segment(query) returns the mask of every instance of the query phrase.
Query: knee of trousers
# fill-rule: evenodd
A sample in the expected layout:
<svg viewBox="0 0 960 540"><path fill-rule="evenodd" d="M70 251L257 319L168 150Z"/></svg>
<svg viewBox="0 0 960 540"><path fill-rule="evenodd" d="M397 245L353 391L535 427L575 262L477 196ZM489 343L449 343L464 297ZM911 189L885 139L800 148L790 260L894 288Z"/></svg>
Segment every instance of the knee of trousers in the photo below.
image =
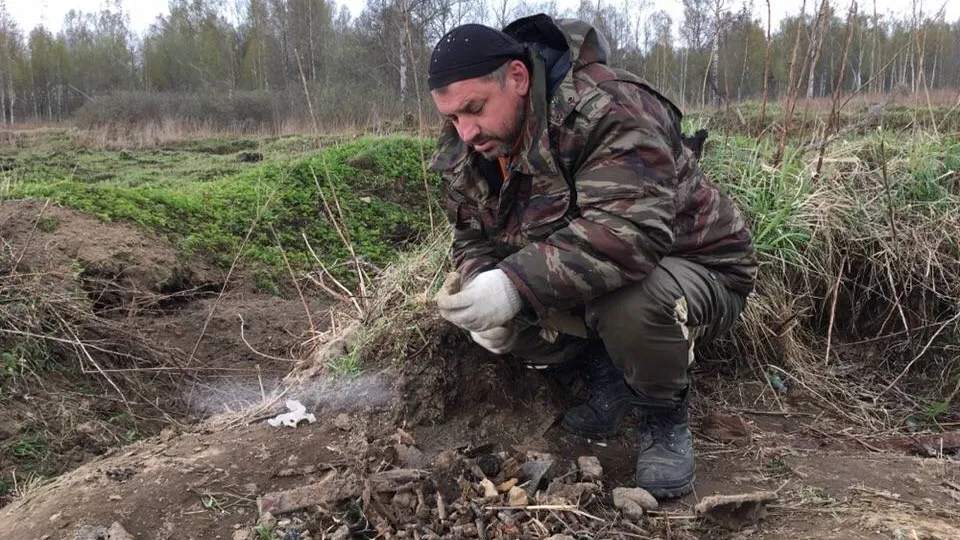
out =
<svg viewBox="0 0 960 540"><path fill-rule="evenodd" d="M641 344L651 339L658 340L663 338L674 339L681 337L687 342L697 334L689 324L689 311L686 298L678 283L663 268L658 268L642 282L624 287L601 297L588 306L587 317L589 325L599 333L601 338L619 341L635 341Z"/></svg>

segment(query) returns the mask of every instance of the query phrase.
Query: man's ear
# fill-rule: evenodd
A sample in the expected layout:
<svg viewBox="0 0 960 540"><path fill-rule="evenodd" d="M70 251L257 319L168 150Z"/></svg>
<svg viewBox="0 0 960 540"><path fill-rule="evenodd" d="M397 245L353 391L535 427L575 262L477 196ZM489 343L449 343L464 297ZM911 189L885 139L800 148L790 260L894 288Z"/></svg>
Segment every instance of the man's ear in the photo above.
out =
<svg viewBox="0 0 960 540"><path fill-rule="evenodd" d="M507 68L507 79L512 89L519 95L524 97L528 94L530 87L530 74L525 64L519 60L511 60Z"/></svg>

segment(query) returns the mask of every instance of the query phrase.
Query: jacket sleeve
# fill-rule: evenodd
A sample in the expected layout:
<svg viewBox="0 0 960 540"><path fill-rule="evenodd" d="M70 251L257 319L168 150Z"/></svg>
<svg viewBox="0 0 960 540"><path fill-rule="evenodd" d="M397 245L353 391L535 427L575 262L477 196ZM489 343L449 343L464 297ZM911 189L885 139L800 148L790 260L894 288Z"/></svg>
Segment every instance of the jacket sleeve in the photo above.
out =
<svg viewBox="0 0 960 540"><path fill-rule="evenodd" d="M448 188L445 204L446 211L449 221L453 227L453 241L451 247L451 257L454 266L460 274L464 283L468 282L481 272L495 268L499 261L494 255L494 248L484 230L475 206L465 201L463 197L455 193L452 189ZM450 185L449 178L445 184Z"/></svg>
<svg viewBox="0 0 960 540"><path fill-rule="evenodd" d="M678 182L674 152L680 142L673 126L672 115L658 99L633 85L617 82L611 87L584 98L575 111L572 127L560 144L560 152L572 147L582 148L574 176L580 215L542 241L528 245L499 263L526 300L541 317L557 310L567 310L628 284L643 280L669 251L674 241L675 197Z"/></svg>

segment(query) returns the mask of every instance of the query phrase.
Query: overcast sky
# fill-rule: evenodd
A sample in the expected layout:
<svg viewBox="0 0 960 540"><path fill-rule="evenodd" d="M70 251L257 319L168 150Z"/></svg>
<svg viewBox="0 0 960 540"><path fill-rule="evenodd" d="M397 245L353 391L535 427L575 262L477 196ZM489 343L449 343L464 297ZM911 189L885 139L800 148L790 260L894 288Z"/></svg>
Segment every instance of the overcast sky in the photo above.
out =
<svg viewBox="0 0 960 540"><path fill-rule="evenodd" d="M85 11L98 11L104 4L104 0L7 0L7 9L25 33L41 23L55 32L59 29L66 14L70 9ZM167 0L121 0L130 17L132 29L139 34L146 30L159 14L167 14ZM925 12L934 13L946 4L947 21L954 21L960 18L960 0L927 1L922 3ZM773 0L772 4L774 24L787 13L797 13L800 8L800 1ZM881 13L889 11L902 13L910 9L910 0L876 0L877 10ZM670 14L676 24L682 17L682 5L680 0L658 0L653 3L656 9L664 9ZM365 4L365 0L338 0L338 4L346 4L356 16ZM765 25L766 9L764 0L753 0L755 15L763 20ZM873 0L860 0L860 11L873 11ZM561 9L578 5L578 0L556 0ZM838 4L844 12L848 7L850 0L839 0ZM729 0L731 5L741 4L743 0ZM621 6L623 0L607 0ZM817 0L807 0L812 4ZM228 5L233 5L233 1L228 1Z"/></svg>

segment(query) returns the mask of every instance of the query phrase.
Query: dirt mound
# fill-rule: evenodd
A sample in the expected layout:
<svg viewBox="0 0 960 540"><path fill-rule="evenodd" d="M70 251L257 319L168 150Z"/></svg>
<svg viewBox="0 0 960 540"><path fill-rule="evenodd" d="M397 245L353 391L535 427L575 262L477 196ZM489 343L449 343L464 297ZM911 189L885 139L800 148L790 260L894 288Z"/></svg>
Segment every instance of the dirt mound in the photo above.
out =
<svg viewBox="0 0 960 540"><path fill-rule="evenodd" d="M94 302L101 308L130 303L133 297L151 294L171 294L211 285L222 279L223 272L215 271L199 260L181 261L173 247L130 224L102 222L94 216L33 200L17 200L0 203L0 236L16 256L9 270L51 274L66 279L78 277L82 285L88 288Z"/></svg>
<svg viewBox="0 0 960 540"><path fill-rule="evenodd" d="M0 341L6 353L0 387L0 505L24 483L66 471L113 447L155 434L165 426L181 424L261 400L295 364L311 331L303 304L316 314L325 310L327 302L316 299L284 299L255 291L241 268L226 284L227 272L196 257L184 257L173 246L132 224L103 222L93 216L37 201L25 200L0 203L0 280L6 300L2 307Z"/></svg>

